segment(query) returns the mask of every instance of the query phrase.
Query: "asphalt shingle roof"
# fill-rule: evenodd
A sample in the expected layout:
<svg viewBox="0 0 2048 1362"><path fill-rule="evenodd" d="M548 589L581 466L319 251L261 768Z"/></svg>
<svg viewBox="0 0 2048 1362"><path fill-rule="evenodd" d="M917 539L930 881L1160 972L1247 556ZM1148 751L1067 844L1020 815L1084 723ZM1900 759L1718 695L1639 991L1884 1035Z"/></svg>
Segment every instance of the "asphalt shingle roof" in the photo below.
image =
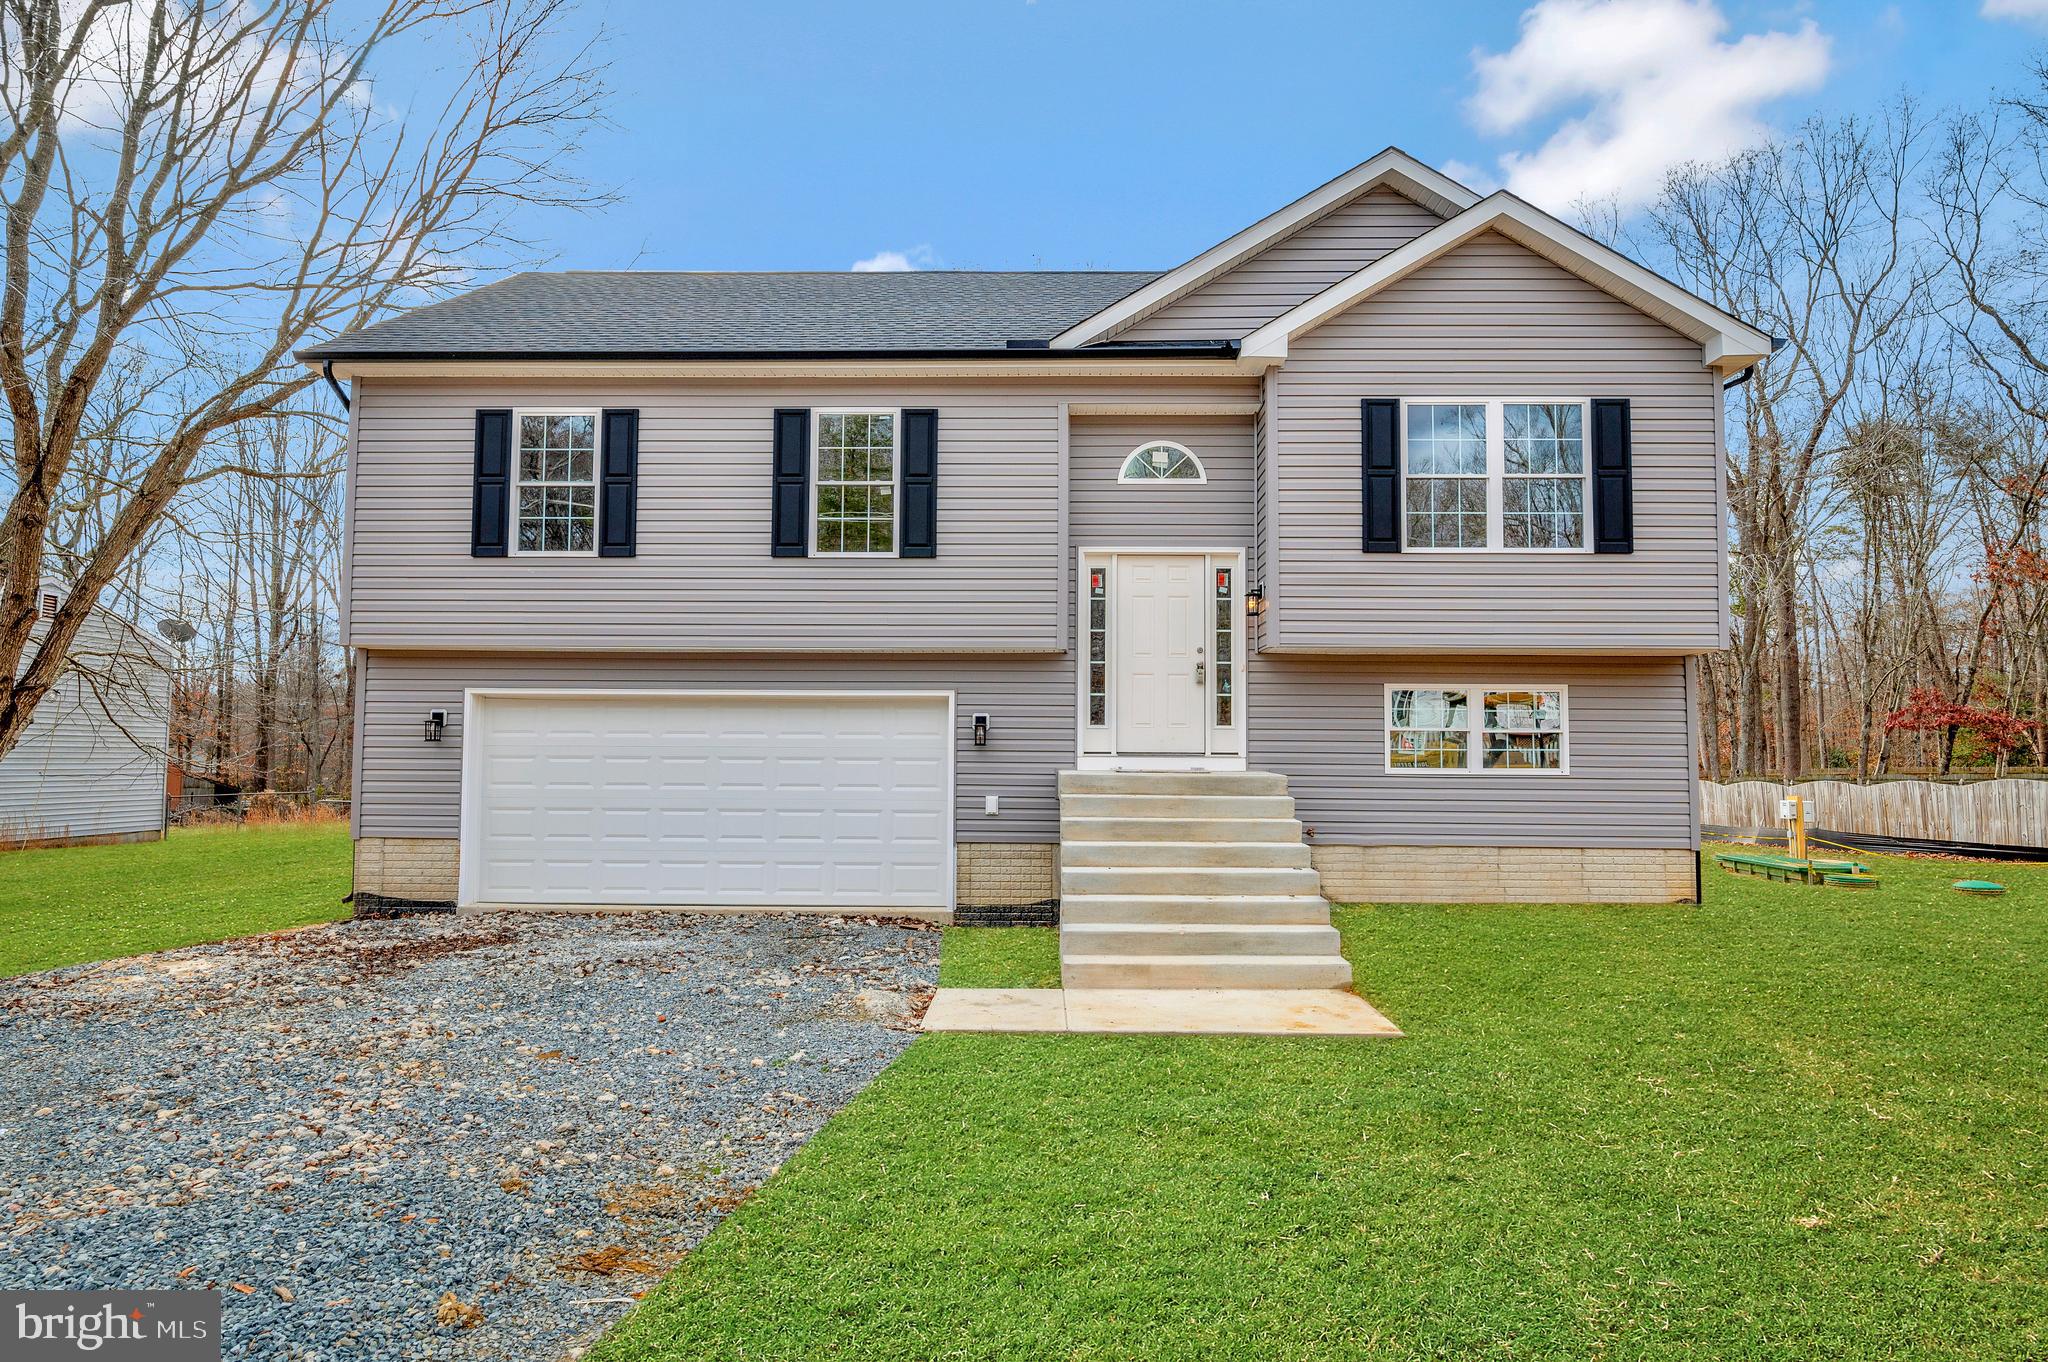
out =
<svg viewBox="0 0 2048 1362"><path fill-rule="evenodd" d="M1156 272L978 272L932 271L880 273L728 272L525 272L309 347L299 357L309 360L379 357L482 356L688 356L694 354L784 354L1004 350L1014 341L1042 342L1157 278Z"/></svg>

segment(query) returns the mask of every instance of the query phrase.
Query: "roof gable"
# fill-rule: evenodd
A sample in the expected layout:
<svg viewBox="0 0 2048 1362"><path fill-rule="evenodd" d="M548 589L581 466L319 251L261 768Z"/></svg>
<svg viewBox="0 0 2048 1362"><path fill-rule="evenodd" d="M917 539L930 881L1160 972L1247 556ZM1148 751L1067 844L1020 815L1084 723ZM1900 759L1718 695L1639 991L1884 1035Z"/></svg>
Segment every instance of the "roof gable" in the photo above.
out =
<svg viewBox="0 0 2048 1362"><path fill-rule="evenodd" d="M1500 191L1270 321L1243 339L1241 352L1246 359L1285 360L1290 339L1317 326L1481 234L1492 230L1702 345L1702 364L1728 373L1768 357L1773 338L1505 191Z"/></svg>
<svg viewBox="0 0 2048 1362"><path fill-rule="evenodd" d="M1122 343L1240 338L1276 316L1441 223L1442 217L1387 186L1377 185L1221 274L1114 333L1114 340Z"/></svg>
<svg viewBox="0 0 2048 1362"><path fill-rule="evenodd" d="M1479 196L1396 148L1391 147L1246 228L1180 266L1161 275L1052 338L1053 349L1077 348L1112 338L1121 331L1243 264L1249 259L1378 186L1388 187L1444 218L1468 209Z"/></svg>

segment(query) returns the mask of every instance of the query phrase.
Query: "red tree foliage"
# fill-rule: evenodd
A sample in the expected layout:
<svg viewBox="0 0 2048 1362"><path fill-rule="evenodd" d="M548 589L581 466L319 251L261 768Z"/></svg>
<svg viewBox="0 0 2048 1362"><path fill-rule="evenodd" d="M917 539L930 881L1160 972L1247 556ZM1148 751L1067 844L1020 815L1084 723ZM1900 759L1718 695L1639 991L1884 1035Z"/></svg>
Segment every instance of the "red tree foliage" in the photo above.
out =
<svg viewBox="0 0 2048 1362"><path fill-rule="evenodd" d="M2031 737L2031 725L2001 710L1964 704L1946 699L1932 688L1922 687L1912 691L1905 706L1886 715L1885 731L1943 732L1953 729L1971 732L2000 754L2008 754Z"/></svg>

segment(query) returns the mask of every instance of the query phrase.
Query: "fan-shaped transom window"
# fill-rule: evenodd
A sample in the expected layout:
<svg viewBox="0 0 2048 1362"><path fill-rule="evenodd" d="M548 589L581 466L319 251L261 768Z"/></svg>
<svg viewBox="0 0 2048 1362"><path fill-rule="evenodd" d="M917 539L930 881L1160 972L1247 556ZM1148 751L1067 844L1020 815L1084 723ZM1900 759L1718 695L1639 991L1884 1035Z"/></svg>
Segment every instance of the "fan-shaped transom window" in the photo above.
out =
<svg viewBox="0 0 2048 1362"><path fill-rule="evenodd" d="M1206 473L1197 456L1184 446L1170 441L1152 441L1140 446L1127 457L1122 466L1118 481L1124 483L1163 481L1199 483L1206 482Z"/></svg>

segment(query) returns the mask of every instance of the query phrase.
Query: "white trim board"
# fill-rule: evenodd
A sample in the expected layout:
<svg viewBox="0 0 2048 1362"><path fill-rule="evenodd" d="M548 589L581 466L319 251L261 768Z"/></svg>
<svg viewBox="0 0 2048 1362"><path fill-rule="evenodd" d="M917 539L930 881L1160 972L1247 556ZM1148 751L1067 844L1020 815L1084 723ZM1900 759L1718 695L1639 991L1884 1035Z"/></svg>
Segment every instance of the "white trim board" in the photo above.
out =
<svg viewBox="0 0 2048 1362"><path fill-rule="evenodd" d="M1240 353L1246 361L1284 362L1290 341L1487 231L1495 231L1702 345L1702 364L1726 375L1769 357L1773 341L1768 335L1502 190L1260 326L1243 340Z"/></svg>
<svg viewBox="0 0 2048 1362"><path fill-rule="evenodd" d="M1067 404L1069 415L1076 418L1125 417L1248 418L1259 414L1262 404L1258 399L1235 402L1075 402Z"/></svg>
<svg viewBox="0 0 2048 1362"><path fill-rule="evenodd" d="M1049 344L1055 350L1075 349L1108 338L1377 186L1386 185L1440 216L1449 217L1470 208L1480 196L1398 149L1392 146L1273 213L1054 337Z"/></svg>

